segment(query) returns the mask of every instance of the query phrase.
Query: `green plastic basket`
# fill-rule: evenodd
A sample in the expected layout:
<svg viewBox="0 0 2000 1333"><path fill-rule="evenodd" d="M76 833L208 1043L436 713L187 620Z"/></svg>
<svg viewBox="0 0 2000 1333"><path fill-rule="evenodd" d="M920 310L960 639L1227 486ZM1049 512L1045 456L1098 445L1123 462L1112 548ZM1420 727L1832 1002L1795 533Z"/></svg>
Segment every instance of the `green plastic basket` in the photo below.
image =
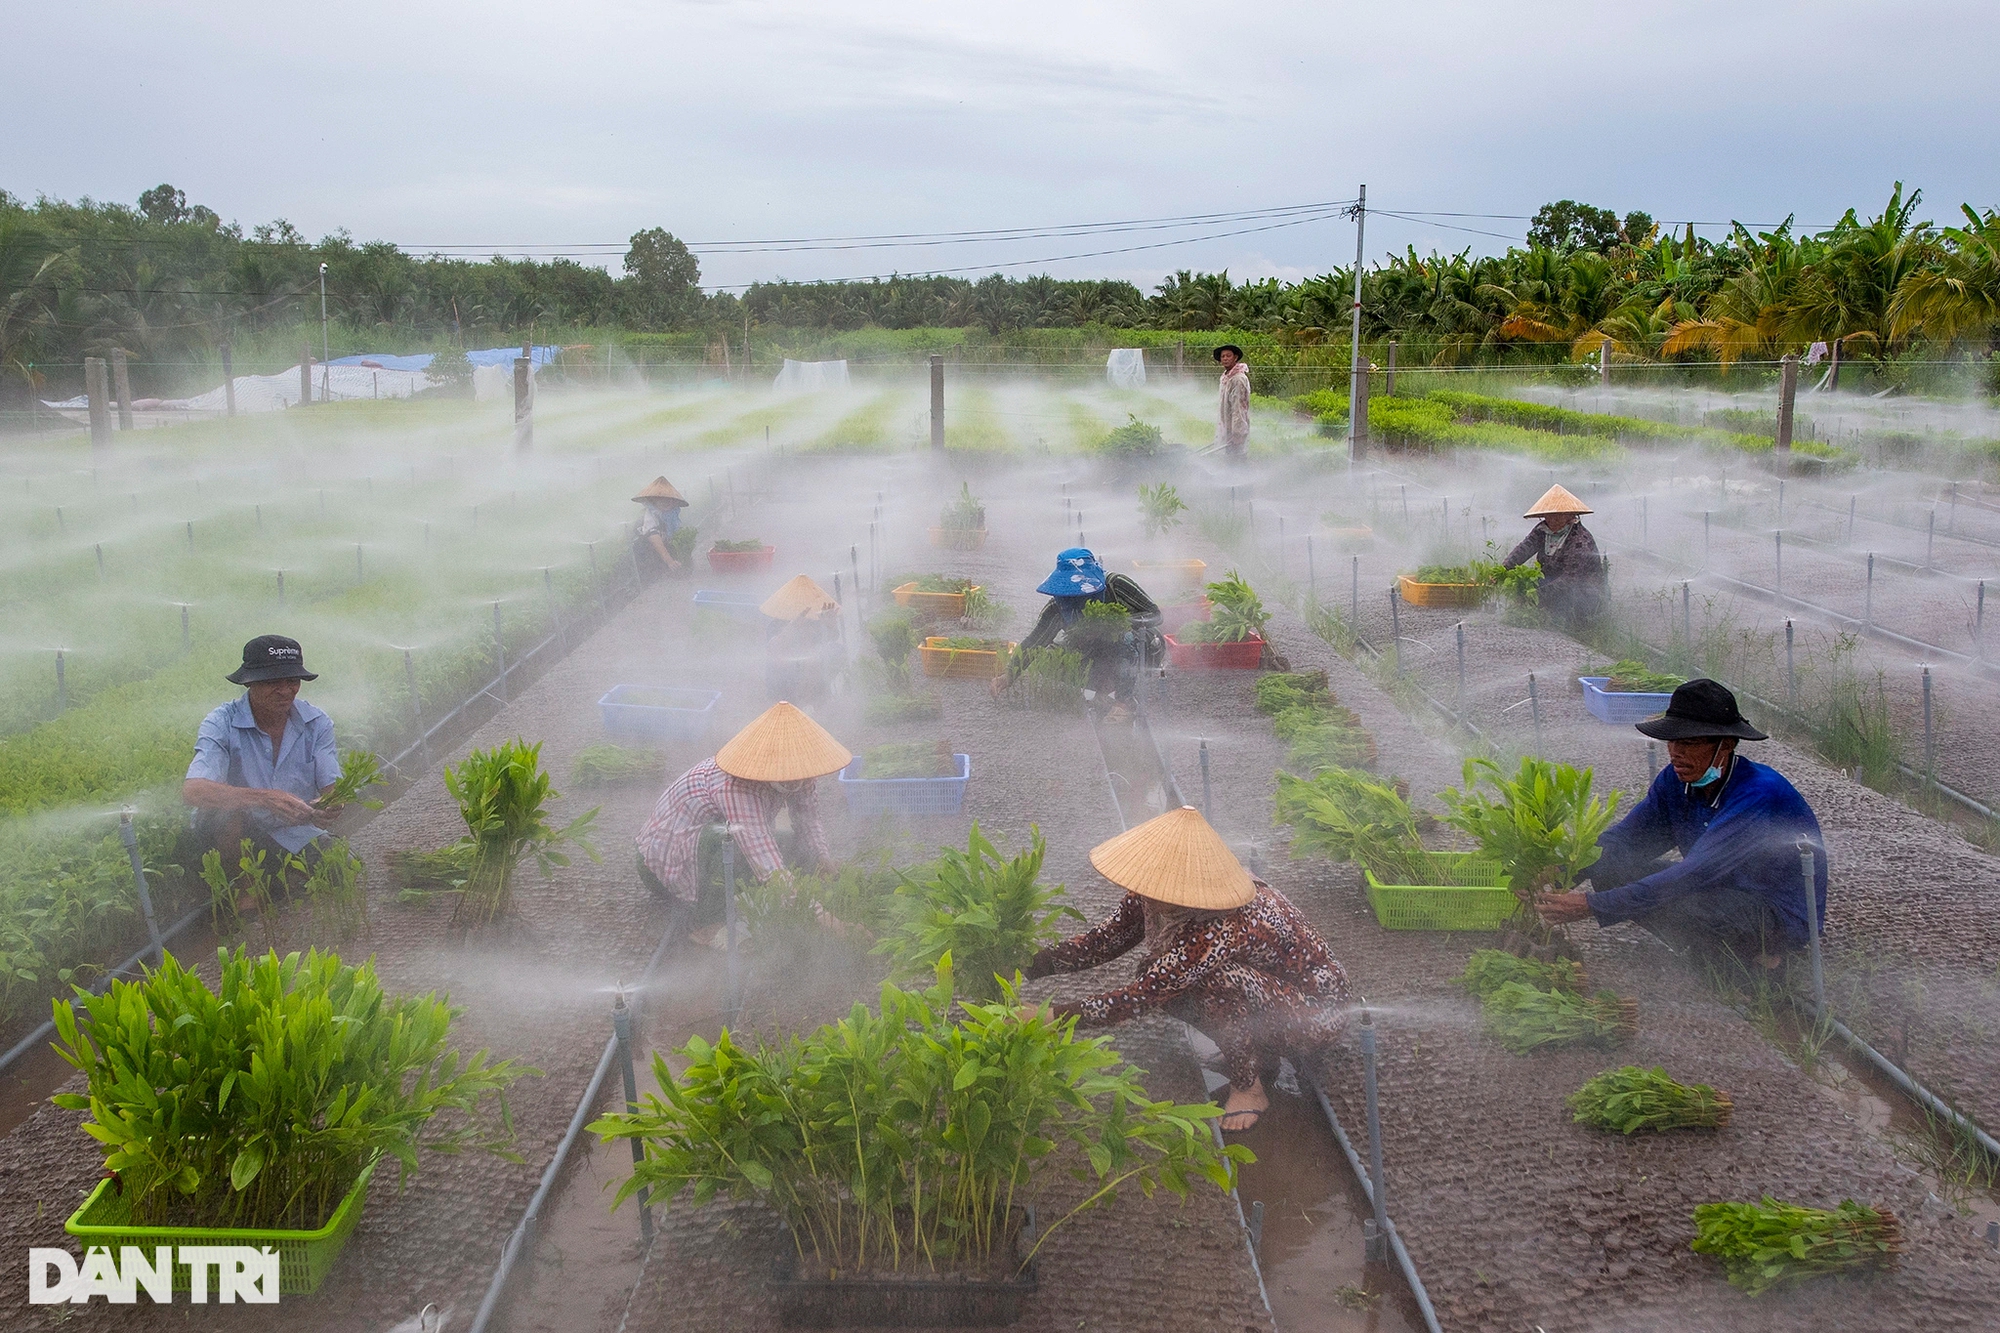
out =
<svg viewBox="0 0 2000 1333"><path fill-rule="evenodd" d="M1507 876L1499 861L1476 853L1415 853L1416 866L1397 866L1397 876L1415 867L1427 884L1384 884L1372 868L1364 868L1370 904L1381 927L1393 930L1496 931L1518 910L1518 901L1507 884Z"/></svg>
<svg viewBox="0 0 2000 1333"><path fill-rule="evenodd" d="M333 1267L360 1218L376 1162L370 1162L323 1226L315 1230L154 1226L133 1225L130 1221L130 1204L109 1178L102 1179L81 1207L67 1221L64 1229L86 1248L107 1247L115 1252L126 1245L147 1250L164 1245L230 1245L274 1248L279 1254L281 1295L303 1295L315 1292ZM173 1269L173 1291L191 1291L192 1277L190 1266L176 1262Z"/></svg>

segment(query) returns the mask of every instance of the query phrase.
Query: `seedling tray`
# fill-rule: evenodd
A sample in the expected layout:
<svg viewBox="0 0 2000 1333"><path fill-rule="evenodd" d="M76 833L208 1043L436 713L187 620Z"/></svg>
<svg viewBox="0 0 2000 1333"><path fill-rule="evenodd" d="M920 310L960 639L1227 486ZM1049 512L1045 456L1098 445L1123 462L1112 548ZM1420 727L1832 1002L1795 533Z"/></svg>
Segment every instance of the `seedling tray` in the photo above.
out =
<svg viewBox="0 0 2000 1333"><path fill-rule="evenodd" d="M952 755L958 770L956 776L921 778L871 779L863 776L865 760L857 756L838 775L839 790L844 793L849 815L868 817L891 811L914 815L948 815L960 813L970 773L970 755L961 753Z"/></svg>
<svg viewBox="0 0 2000 1333"><path fill-rule="evenodd" d="M923 674L929 677L991 679L1005 671L1006 661L1016 645L1009 641L1004 649L988 650L947 647L947 636L929 636L919 648Z"/></svg>
<svg viewBox="0 0 2000 1333"><path fill-rule="evenodd" d="M970 529L931 526L929 530L929 542L934 547L959 550L980 550L985 545L989 530L983 527Z"/></svg>
<svg viewBox="0 0 2000 1333"><path fill-rule="evenodd" d="M765 545L757 551L719 551L712 548L707 552L708 563L712 571L722 573L748 572L768 568L774 563L775 546Z"/></svg>
<svg viewBox="0 0 2000 1333"><path fill-rule="evenodd" d="M1607 690L1610 678L1602 676L1585 676L1577 678L1582 687L1587 708L1595 718L1609 724L1631 724L1665 711L1672 698L1671 692L1624 692Z"/></svg>
<svg viewBox="0 0 2000 1333"><path fill-rule="evenodd" d="M653 739L696 740L705 737L721 692L675 687L619 684L599 699L600 712L605 730L613 734Z"/></svg>
<svg viewBox="0 0 2000 1333"><path fill-rule="evenodd" d="M1398 593L1405 603L1415 606L1436 609L1469 609L1481 606L1494 589L1485 584L1451 584L1419 582L1405 575L1398 575Z"/></svg>
<svg viewBox="0 0 2000 1333"><path fill-rule="evenodd" d="M760 608L766 598L752 593L715 589L701 589L694 594L693 601L696 609L716 612L734 618L760 624L766 619Z"/></svg>
<svg viewBox="0 0 2000 1333"><path fill-rule="evenodd" d="M916 581L900 585L892 590L892 595L899 606L933 617L957 619L964 616L965 593L926 592L918 590ZM978 591L982 585L973 585L973 590Z"/></svg>
<svg viewBox="0 0 2000 1333"><path fill-rule="evenodd" d="M333 1267L360 1218L375 1165L371 1161L322 1227L314 1230L148 1226L132 1224L129 1200L109 1177L100 1181L81 1207L65 1222L65 1230L85 1248L106 1247L115 1254L128 1245L146 1251L149 1257L157 1246L243 1246L275 1249L279 1257L279 1292L287 1296L315 1293ZM175 1262L172 1275L173 1291L184 1292L192 1290L191 1266Z"/></svg>
<svg viewBox="0 0 2000 1333"><path fill-rule="evenodd" d="M1427 884L1383 884L1371 868L1364 871L1370 904L1381 927L1393 930L1496 931L1518 910L1518 901L1508 885L1505 870L1494 858L1468 853L1422 853L1419 867Z"/></svg>
<svg viewBox="0 0 2000 1333"><path fill-rule="evenodd" d="M1133 567L1142 583L1158 580L1162 589L1178 592L1196 592L1205 584L1206 561L1196 559L1161 561L1133 560Z"/></svg>
<svg viewBox="0 0 2000 1333"><path fill-rule="evenodd" d="M1164 636L1169 663L1178 668L1190 670L1257 670L1261 663L1265 642L1261 637L1254 636L1241 642L1227 643L1181 643L1170 633Z"/></svg>

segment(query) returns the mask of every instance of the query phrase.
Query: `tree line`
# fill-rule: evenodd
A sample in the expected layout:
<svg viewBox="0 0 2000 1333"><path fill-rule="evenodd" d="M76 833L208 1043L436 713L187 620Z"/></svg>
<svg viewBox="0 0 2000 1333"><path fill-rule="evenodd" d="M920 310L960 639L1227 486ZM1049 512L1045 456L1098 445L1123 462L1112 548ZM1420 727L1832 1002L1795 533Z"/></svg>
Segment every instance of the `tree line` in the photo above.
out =
<svg viewBox="0 0 2000 1333"><path fill-rule="evenodd" d="M169 383L188 364L212 365L221 342L271 359L296 358L304 329L318 323L322 263L328 314L346 351L462 347L577 334L681 332L723 337L761 330L977 328L994 337L1025 329L1102 327L1208 333L1242 329L1299 348L1337 348L1347 337L1355 272L1343 267L1293 284L1180 269L1146 293L1130 282L994 275L893 277L863 281L756 282L740 295L702 290L698 259L660 227L634 234L619 277L576 261L412 255L387 242L357 242L344 230L311 242L284 219L246 229L163 184L129 204L0 197L0 399L77 391L83 357L125 348L139 385ZM1662 232L1648 216L1557 200L1538 212L1525 244L1493 257L1408 250L1362 272L1363 334L1372 343L1399 338L1407 364L1457 365L1586 359L1608 350L1615 361L1736 363L1836 341L1850 360L1913 356L1990 360L2000 342L2000 215L1964 205L1952 226L1918 219L1922 195L1897 185L1874 217L1851 210L1825 230L1735 228L1718 239Z"/></svg>

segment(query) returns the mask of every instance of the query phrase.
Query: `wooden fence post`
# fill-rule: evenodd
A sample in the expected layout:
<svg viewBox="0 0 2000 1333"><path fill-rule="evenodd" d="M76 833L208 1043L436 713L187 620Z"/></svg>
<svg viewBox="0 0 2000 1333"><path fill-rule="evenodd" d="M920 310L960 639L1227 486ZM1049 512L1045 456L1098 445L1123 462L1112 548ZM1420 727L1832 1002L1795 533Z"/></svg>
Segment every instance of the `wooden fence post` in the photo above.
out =
<svg viewBox="0 0 2000 1333"><path fill-rule="evenodd" d="M118 407L118 430L129 431L134 428L129 377L126 352L121 347L113 347L111 351L111 362L114 388Z"/></svg>
<svg viewBox="0 0 2000 1333"><path fill-rule="evenodd" d="M944 359L942 355L934 353L929 356L930 388L930 425L931 447L936 451L944 448L945 398L944 393Z"/></svg>
<svg viewBox="0 0 2000 1333"><path fill-rule="evenodd" d="M233 380L233 370L231 345L225 340L219 347L224 378L226 413L232 419L236 414L236 403Z"/></svg>
<svg viewBox="0 0 2000 1333"><path fill-rule="evenodd" d="M109 452L110 432L108 413L108 389L104 359L88 356L85 361L86 388L93 457L101 460Z"/></svg>
<svg viewBox="0 0 2000 1333"><path fill-rule="evenodd" d="M1781 462L1788 461L1791 453L1794 421L1794 409L1798 376L1798 357L1788 352L1781 360L1781 377L1774 449Z"/></svg>
<svg viewBox="0 0 2000 1333"><path fill-rule="evenodd" d="M312 361L309 344L302 344L302 358L300 370L301 398L301 406L312 403L313 397L311 375Z"/></svg>

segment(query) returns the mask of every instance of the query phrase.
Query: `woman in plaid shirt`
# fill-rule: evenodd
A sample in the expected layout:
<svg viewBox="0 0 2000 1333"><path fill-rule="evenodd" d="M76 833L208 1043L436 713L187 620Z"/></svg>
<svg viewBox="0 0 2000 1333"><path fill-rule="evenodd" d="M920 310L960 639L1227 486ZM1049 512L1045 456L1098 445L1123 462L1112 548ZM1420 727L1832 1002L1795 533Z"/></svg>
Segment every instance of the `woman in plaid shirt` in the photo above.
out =
<svg viewBox="0 0 2000 1333"><path fill-rule="evenodd" d="M663 793L636 841L642 878L675 901L697 929L710 927L722 918L720 895L702 895L700 854L703 831L716 824L727 826L750 873L760 882L788 871L775 831L778 812L787 809L800 852L813 870L830 871L833 861L819 812L816 779L844 768L853 756L832 737L792 704L783 701L759 717L717 752L676 779Z"/></svg>

